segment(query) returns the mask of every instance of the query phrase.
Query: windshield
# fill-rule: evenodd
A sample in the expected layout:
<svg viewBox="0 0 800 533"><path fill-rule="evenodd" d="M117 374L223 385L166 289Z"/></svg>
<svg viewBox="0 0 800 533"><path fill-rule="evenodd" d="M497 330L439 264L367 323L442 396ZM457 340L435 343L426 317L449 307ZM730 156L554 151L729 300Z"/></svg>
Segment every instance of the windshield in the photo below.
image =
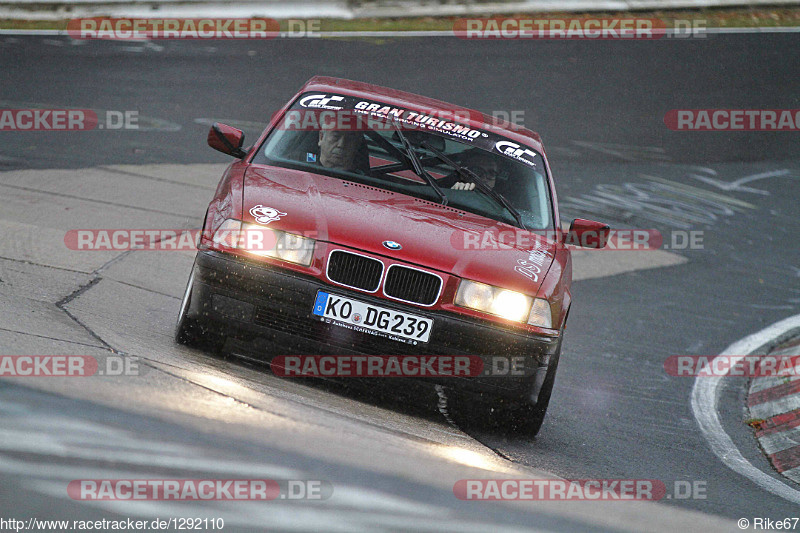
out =
<svg viewBox="0 0 800 533"><path fill-rule="evenodd" d="M512 225L534 230L552 229L551 205L548 184L541 155L530 149L508 141L496 135L472 131L471 136L437 131L401 121L337 110L311 110L298 107L287 112L281 124L272 131L258 152L254 163L306 170L386 189L464 210ZM298 103L308 99L300 97Z"/></svg>

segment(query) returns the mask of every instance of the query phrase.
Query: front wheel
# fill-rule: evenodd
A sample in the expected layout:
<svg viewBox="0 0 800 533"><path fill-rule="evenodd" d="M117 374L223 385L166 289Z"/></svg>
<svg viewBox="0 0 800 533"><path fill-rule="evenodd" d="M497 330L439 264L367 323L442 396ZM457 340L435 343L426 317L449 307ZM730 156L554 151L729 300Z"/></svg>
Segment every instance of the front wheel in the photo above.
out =
<svg viewBox="0 0 800 533"><path fill-rule="evenodd" d="M501 425L515 432L532 436L536 436L541 429L548 407L554 384L559 361L563 334L562 330L556 350L550 358L544 380L535 405L528 404L514 408L501 408L497 410Z"/></svg>

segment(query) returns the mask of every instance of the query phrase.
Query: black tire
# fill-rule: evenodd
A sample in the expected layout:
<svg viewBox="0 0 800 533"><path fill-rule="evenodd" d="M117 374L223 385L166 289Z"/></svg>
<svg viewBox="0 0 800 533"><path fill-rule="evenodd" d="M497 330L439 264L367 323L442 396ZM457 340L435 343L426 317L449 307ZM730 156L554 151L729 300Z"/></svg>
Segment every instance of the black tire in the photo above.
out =
<svg viewBox="0 0 800 533"><path fill-rule="evenodd" d="M508 431L531 436L536 436L540 430L546 415L555 381L560 355L563 333L563 328L556 349L549 362L547 371L535 405L526 405L513 408L503 407L496 409L500 424Z"/></svg>
<svg viewBox="0 0 800 533"><path fill-rule="evenodd" d="M192 270L181 305L176 324L174 337L176 342L190 347L207 350L213 352L219 352L222 348L225 342L225 335L204 326L199 321L188 316L188 310L192 301L192 291L195 275L195 267L193 266Z"/></svg>

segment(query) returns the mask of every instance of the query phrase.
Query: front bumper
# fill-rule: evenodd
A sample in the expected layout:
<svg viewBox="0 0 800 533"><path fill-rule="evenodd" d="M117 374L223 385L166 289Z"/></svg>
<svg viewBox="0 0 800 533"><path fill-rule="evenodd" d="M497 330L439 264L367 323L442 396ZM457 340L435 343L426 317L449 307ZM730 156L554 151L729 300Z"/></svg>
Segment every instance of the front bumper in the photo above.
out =
<svg viewBox="0 0 800 533"><path fill-rule="evenodd" d="M540 384L551 355L558 349L559 339L518 332L480 320L440 311L433 311L405 305L324 283L311 276L305 276L266 264L212 251L202 251L197 254L189 317L202 321L206 326L221 329L230 336L247 341L264 341L273 347L265 354L260 354L266 361L276 355L479 355L484 361L484 366L496 364L496 356L524 358L523 376L499 375L475 377L417 378L438 383L472 393L482 393L535 403ZM423 345L413 345L347 329L321 321L311 311L319 289L384 307L412 313L434 319L434 325L429 342Z"/></svg>

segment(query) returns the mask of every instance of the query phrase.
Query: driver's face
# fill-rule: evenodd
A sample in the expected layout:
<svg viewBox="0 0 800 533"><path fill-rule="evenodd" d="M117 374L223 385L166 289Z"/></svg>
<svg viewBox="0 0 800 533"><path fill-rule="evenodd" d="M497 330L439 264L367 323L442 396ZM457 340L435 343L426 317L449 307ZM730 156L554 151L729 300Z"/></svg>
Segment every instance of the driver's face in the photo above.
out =
<svg viewBox="0 0 800 533"><path fill-rule="evenodd" d="M334 130L322 130L319 132L320 162L324 167L336 167L351 170L353 169L354 160L362 139L360 133L336 131Z"/></svg>
<svg viewBox="0 0 800 533"><path fill-rule="evenodd" d="M482 157L478 156L474 156L464 161L463 166L475 173L478 177L483 179L483 180L489 188L494 188L496 181L496 177L499 171L499 167L494 156L486 156Z"/></svg>

